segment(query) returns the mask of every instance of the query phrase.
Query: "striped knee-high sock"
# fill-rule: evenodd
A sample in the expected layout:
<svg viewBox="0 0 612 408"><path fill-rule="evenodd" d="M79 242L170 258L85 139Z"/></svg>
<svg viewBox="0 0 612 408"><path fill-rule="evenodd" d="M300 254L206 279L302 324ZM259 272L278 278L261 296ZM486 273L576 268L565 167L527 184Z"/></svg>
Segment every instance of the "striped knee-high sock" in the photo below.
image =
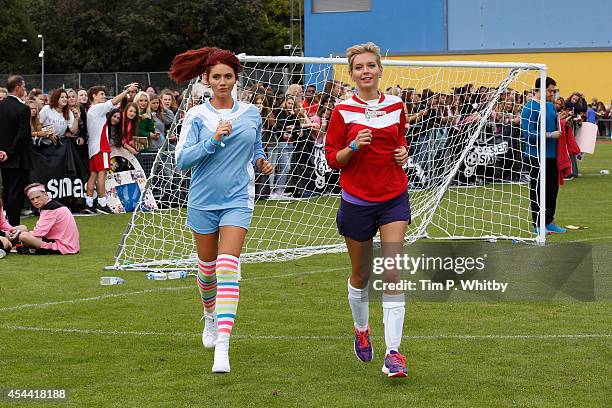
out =
<svg viewBox="0 0 612 408"><path fill-rule="evenodd" d="M216 270L218 282L217 307L218 330L220 335L225 332L228 337L231 333L236 315L237 308L239 300L239 290L240 262L238 258L234 256L226 254L219 254L216 263Z"/></svg>
<svg viewBox="0 0 612 408"><path fill-rule="evenodd" d="M215 308L217 293L216 262L217 261L206 262L199 259L198 264L197 283L203 307L206 313L211 314L215 312Z"/></svg>

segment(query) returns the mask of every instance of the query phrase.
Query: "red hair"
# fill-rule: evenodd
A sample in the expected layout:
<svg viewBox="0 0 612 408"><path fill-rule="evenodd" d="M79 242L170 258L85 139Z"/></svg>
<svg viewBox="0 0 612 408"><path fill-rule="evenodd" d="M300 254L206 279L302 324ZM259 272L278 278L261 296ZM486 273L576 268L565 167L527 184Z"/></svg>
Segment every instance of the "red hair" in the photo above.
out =
<svg viewBox="0 0 612 408"><path fill-rule="evenodd" d="M178 83L186 82L196 77L205 73L209 73L211 67L218 64L224 64L232 68L236 77L243 69L238 59L234 53L230 51L221 49L214 47L204 47L196 50L190 50L175 56L170 69L169 77Z"/></svg>

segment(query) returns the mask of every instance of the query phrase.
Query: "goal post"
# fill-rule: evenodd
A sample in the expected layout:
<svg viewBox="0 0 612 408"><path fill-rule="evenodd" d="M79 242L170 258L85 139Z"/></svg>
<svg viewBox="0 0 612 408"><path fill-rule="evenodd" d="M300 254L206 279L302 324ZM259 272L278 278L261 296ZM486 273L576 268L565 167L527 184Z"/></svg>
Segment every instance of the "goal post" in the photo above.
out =
<svg viewBox="0 0 612 408"><path fill-rule="evenodd" d="M539 134L530 138L522 137L521 124L521 106L531 98L536 77L545 87L546 65L524 63L455 61L412 61L384 59L381 92L399 95L406 103L407 127L405 133L409 147L409 159L404 169L408 175L412 217L405 241L409 243L417 239L499 240L504 239L541 244L545 243L544 212L545 182L539 183L540 228L533 227L530 196L530 180L545 173L545 115L539 115L539 123L532 124ZM344 239L337 232L335 216L339 203L339 174L327 165L323 151L327 121L334 104L352 96L346 58L270 57L239 55L245 69L240 75L235 97L248 102L264 101L262 111L264 148L275 169L273 177L255 174L255 210L241 257L244 262L284 261L309 255L345 251ZM155 270L194 269L196 259L193 235L186 225L186 208L190 173L178 170L174 154L175 140L166 139L157 155L150 175L140 201L122 237L111 269ZM284 106L283 99L291 99L302 107L303 95L290 84L299 84L299 90L314 84L316 98L307 103L308 110L299 114L299 129L284 128L277 120ZM178 138L185 112L210 95L198 78L189 83L169 134ZM530 149L539 153L529 161L523 154ZM545 92L541 92L540 106L545 106ZM155 205L150 205L144 197L155 198Z"/></svg>

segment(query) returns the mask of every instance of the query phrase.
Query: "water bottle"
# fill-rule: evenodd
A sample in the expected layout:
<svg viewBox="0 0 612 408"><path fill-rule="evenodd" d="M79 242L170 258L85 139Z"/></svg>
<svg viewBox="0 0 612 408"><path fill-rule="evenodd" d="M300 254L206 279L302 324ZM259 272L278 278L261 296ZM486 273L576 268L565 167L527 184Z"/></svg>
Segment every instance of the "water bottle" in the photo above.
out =
<svg viewBox="0 0 612 408"><path fill-rule="evenodd" d="M167 280L168 278L168 274L164 272L150 272L146 274L146 278L152 280Z"/></svg>
<svg viewBox="0 0 612 408"><path fill-rule="evenodd" d="M124 284L125 280L119 277L113 277L115 276L111 277L100 277L100 284L103 285L117 285Z"/></svg>
<svg viewBox="0 0 612 408"><path fill-rule="evenodd" d="M188 272L186 271L172 271L167 274L167 279L180 279L184 278L188 276Z"/></svg>
<svg viewBox="0 0 612 408"><path fill-rule="evenodd" d="M609 170L605 169L601 169L603 170L600 170L600 174L604 175L608 175L610 174Z"/></svg>

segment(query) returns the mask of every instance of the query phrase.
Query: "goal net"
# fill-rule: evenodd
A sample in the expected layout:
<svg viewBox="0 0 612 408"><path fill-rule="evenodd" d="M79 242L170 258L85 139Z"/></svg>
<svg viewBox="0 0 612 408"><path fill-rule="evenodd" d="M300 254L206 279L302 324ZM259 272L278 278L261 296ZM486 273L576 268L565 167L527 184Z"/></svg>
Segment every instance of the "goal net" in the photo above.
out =
<svg viewBox="0 0 612 408"><path fill-rule="evenodd" d="M535 234L528 183L541 171L540 158L526 159L523 153L543 136L531 140L521 137L521 108L531 99L535 80L545 74L545 66L536 64L467 62L436 62L384 60L381 92L400 96L406 104L407 127L405 133L409 148L409 159L405 169L409 180L412 220L405 238L407 243L420 239L501 239L544 243L544 234ZM344 240L337 232L335 217L340 202L339 174L327 165L324 154L326 128L334 104L353 95L345 58L265 57L239 56L245 67L235 91L236 98L260 106L264 130L262 136L265 151L275 170L271 177L255 173L255 211L242 254L243 262L282 261L310 255L345 251ZM209 98L212 91L195 78L183 93L183 99L165 143L158 153L147 181L144 197L154 196L155 206L143 198L134 212L121 240L112 268L143 270L193 269L196 261L195 247L191 231L186 226L186 206L191 172L182 172L176 166L174 151L185 111ZM535 128L540 128L544 119L540 118Z"/></svg>

